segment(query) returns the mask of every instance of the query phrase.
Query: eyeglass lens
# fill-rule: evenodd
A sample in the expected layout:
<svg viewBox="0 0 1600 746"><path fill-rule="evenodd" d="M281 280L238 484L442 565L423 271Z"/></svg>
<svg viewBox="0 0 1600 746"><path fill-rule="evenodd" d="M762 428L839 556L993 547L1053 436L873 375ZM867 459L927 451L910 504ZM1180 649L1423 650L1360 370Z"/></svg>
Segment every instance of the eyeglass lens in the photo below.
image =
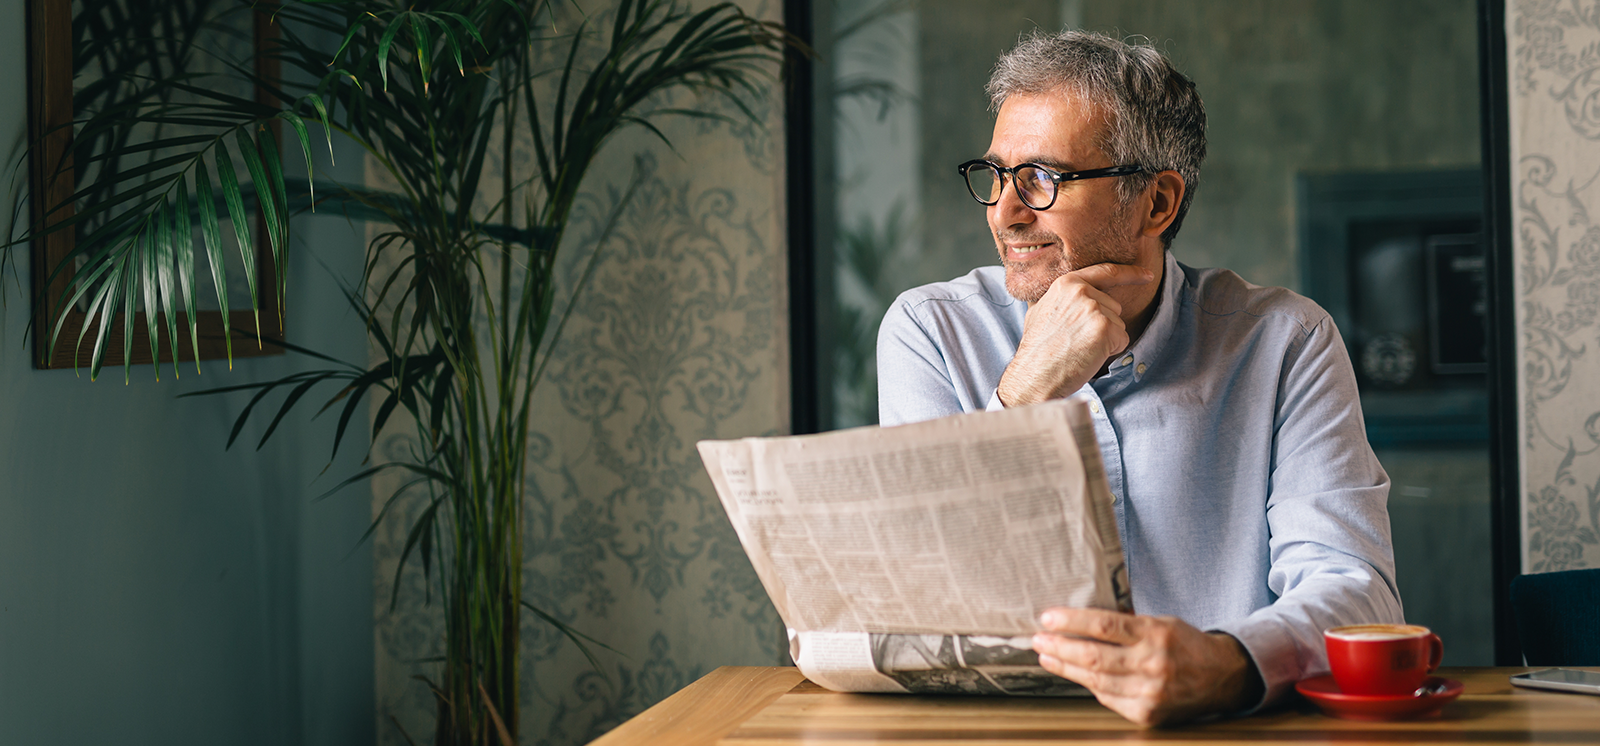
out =
<svg viewBox="0 0 1600 746"><path fill-rule="evenodd" d="M1021 166L1015 172L1015 181L1022 201L1030 207L1041 209L1052 203L1057 184L1046 171L1030 166ZM985 204L995 204L999 199L1003 189L1003 175L994 167L979 165L968 169L966 177L971 193Z"/></svg>

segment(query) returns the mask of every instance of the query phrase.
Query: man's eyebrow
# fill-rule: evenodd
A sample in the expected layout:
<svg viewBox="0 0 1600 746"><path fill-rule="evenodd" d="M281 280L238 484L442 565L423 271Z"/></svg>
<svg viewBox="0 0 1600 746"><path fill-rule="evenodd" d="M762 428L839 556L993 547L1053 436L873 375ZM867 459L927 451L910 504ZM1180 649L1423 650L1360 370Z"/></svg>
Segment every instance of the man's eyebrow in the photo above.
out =
<svg viewBox="0 0 1600 746"><path fill-rule="evenodd" d="M1034 163L1048 167L1057 171L1068 172L1076 170L1071 164L1048 157L1026 157L1016 163ZM991 152L984 155L983 159L1001 166L1015 165L1017 164L1008 164L995 153Z"/></svg>

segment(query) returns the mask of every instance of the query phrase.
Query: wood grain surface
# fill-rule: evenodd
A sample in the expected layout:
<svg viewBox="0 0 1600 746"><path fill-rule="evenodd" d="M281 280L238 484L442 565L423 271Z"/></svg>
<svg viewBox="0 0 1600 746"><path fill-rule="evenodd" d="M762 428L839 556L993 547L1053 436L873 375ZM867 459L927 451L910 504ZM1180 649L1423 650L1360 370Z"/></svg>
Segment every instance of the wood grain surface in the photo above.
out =
<svg viewBox="0 0 1600 746"><path fill-rule="evenodd" d="M798 669L790 667L720 667L593 742L591 746L628 746L648 744L652 746L708 746L800 683L808 683Z"/></svg>
<svg viewBox="0 0 1600 746"><path fill-rule="evenodd" d="M1282 706L1254 716L1165 729L1140 729L1092 700L841 694L816 687L791 668L721 668L596 742L604 746L643 744L722 746L821 746L997 744L1013 745L1054 743L1065 740L1091 744L1152 741L1214 744L1238 741L1265 744L1351 743L1368 744L1487 744L1516 743L1600 744L1600 697L1511 687L1508 677L1526 668L1449 668L1438 674L1464 682L1465 693L1433 719L1390 722L1345 721L1324 716L1314 705L1294 695Z"/></svg>

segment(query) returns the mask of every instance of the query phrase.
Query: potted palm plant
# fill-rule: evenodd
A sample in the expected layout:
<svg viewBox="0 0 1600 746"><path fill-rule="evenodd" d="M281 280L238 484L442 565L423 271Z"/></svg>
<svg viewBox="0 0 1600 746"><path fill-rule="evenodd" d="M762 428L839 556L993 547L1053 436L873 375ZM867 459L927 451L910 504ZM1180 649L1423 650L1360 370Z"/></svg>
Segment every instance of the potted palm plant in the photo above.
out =
<svg viewBox="0 0 1600 746"><path fill-rule="evenodd" d="M321 385L323 408L337 413L335 451L366 401L372 404L374 433L400 412L414 423L421 447L412 459L377 464L345 480L348 485L389 469L407 473L407 487L426 491L425 505L406 529L405 555L420 559L445 615L444 659L430 682L437 705L437 744L515 743L518 737L518 632L524 612L560 623L522 600L523 473L536 386L550 345L561 332L555 263L581 182L610 137L626 127L641 127L666 140L652 120L664 115L711 116L704 107L672 107L673 95L723 96L749 117L740 97L760 94L785 40L781 29L724 2L694 12L668 0L619 0L607 17L577 18L540 0L306 0L267 7L282 29L275 43L260 48L284 74L233 64L270 96L251 99L220 92L189 71L127 73L140 94L81 111L71 145L51 163L119 163L157 152L136 167L91 169L55 202L40 205L31 239L73 233L77 239L60 268L72 267L61 305L84 308L89 321L74 338L52 322L36 327L52 344L92 348L91 374L98 374L116 330L129 354L138 323L156 356L180 357L179 338L199 339L194 302L208 278L219 295L227 291L225 250L241 252L246 267L268 250L281 278L290 216L309 203L338 199L382 223L367 249L363 286L350 292L376 350L371 361L343 362L278 380L212 390L257 390L239 425L274 391L284 393L264 440L282 417ZM386 183L378 189L286 179L275 130L279 126L310 164L316 124L360 144ZM252 201L265 219L264 239L249 230ZM251 307L283 288L251 289ZM168 3L119 0L131 12ZM397 491L373 524L389 519ZM60 308L40 308L38 317L51 320Z"/></svg>

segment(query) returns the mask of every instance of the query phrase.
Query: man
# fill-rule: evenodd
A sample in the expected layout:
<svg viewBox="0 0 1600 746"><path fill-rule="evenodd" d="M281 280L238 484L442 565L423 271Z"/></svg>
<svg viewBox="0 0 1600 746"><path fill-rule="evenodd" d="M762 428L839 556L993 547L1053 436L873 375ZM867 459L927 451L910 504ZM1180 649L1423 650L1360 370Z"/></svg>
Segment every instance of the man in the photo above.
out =
<svg viewBox="0 0 1600 746"><path fill-rule="evenodd" d="M878 348L881 422L888 425L1079 395L1089 400L1113 493L1138 615L1086 609L1050 609L1042 615L1034 646L1045 669L1089 687L1101 702L1137 723L1156 724L1254 709L1283 694L1295 681L1328 671L1320 630L1349 622L1402 622L1386 508L1389 481L1366 441L1354 377L1343 343L1327 314L1310 301L1284 289L1252 286L1227 270L1197 270L1179 264L1168 251L1194 195L1205 150L1205 115L1195 87L1156 50L1078 31L1028 37L1000 59L988 88L997 116L988 154L961 167L975 198L984 205L1002 264L901 294L882 322Z"/></svg>

